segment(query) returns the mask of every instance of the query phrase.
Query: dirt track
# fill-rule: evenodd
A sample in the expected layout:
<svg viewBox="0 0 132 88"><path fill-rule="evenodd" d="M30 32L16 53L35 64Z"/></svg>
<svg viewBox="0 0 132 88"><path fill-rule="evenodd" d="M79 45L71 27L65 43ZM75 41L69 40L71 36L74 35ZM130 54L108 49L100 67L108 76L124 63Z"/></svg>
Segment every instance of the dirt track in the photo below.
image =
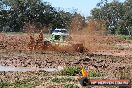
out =
<svg viewBox="0 0 132 88"><path fill-rule="evenodd" d="M25 67L36 67L41 68L50 67L54 67L56 68L57 66L68 67L74 66L78 67L83 64L85 68L89 69L89 71L95 71L95 72L103 74L103 76L107 78L107 79L120 78L121 74L121 73L126 74L123 76L127 77L132 75L132 67L131 58L121 57L104 55L86 54L79 54L81 55L75 54L67 54L52 52L53 53L49 52L43 54L37 53L19 53L13 52L9 54L5 53L0 54L0 65L4 66L8 66ZM53 75L51 76L51 73L48 73L44 71L40 72L39 71L37 72L25 72L27 73L19 72L1 72L0 79L4 81L5 80L9 82L10 83L15 81L16 80L22 80L26 81L27 80L34 81L37 86L41 85L41 87L47 86L52 84L49 84L45 85L46 79L47 79L46 75L47 76L51 77L49 80L50 82ZM62 88L64 87L60 87L58 88ZM52 85L54 85L53 83Z"/></svg>
<svg viewBox="0 0 132 88"><path fill-rule="evenodd" d="M25 67L36 67L40 68L49 67L54 67L61 66L65 68L66 67L72 67L74 66L79 67L83 64L89 71L94 71L98 73L100 73L109 78L120 78L121 74L123 73L125 78L132 78L130 77L132 74L132 63L131 42L129 41L122 41L119 39L115 39L112 37L107 38L105 37L99 37L100 39L97 38L97 36L89 37L91 36L82 36L83 41L85 41L84 44L84 45L88 50L88 52L82 53L76 53L78 52L70 53L50 52L51 51L45 52L34 52L26 50L26 46L23 45L28 43L26 42L29 42L24 40L28 40L28 36L25 36L21 35L21 37L7 37L9 38L1 36L1 41L3 40L7 40L3 42L2 41L0 52L0 65L5 66ZM26 77L24 78L30 78L30 76L35 77L40 77L40 79L36 79L36 83L39 82L43 74L44 75L50 75L49 73L37 72L26 72L28 73L24 73ZM8 81L10 82L14 80L19 73L14 73L6 72L8 73L3 73L0 76L1 79L9 79ZM79 36L72 39L77 42L81 42L74 39L75 38L79 39L80 37ZM14 74L14 76L15 78L11 78L10 74ZM129 46L128 47L124 47L123 43L124 44ZM21 77L19 78L23 80L23 79L22 75L20 75ZM7 46L2 43L10 44ZM7 48L6 49L2 46L6 46ZM15 40L20 40L16 42ZM16 50L18 49L23 49L21 50ZM40 74L41 74L41 76L37 75ZM8 38L8 43L7 41ZM43 81L42 84L44 83Z"/></svg>
<svg viewBox="0 0 132 88"><path fill-rule="evenodd" d="M132 67L131 58L129 57L122 57L110 55L105 55L99 54L101 55L91 54L79 54L81 55L76 54L60 53L52 52L48 52L43 54L37 53L39 54L29 53L28 54L22 53L12 53L8 54L4 53L0 54L0 65L5 66L25 67L36 67L40 68L49 67L54 67L61 66L66 67L75 66L79 66L83 64L87 67L97 71L99 70L105 72L109 71L111 73L115 73L117 69L117 73L121 67L122 71L123 69L129 71L129 75L130 74L132 75L131 71Z"/></svg>

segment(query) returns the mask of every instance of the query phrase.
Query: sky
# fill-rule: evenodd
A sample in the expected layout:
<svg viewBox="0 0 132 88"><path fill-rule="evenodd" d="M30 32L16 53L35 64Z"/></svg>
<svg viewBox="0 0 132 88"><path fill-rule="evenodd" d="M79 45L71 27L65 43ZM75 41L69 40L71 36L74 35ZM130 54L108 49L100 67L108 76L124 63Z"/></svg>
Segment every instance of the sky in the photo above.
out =
<svg viewBox="0 0 132 88"><path fill-rule="evenodd" d="M59 7L64 9L68 11L71 11L73 9L71 8L76 9L78 10L76 11L82 14L80 15L86 16L84 17L89 16L90 16L90 11L94 8L95 8L97 3L101 1L102 0L42 0L48 2L54 7L58 8ZM126 0L117 0L122 2ZM109 0L107 1L111 1L113 0Z"/></svg>

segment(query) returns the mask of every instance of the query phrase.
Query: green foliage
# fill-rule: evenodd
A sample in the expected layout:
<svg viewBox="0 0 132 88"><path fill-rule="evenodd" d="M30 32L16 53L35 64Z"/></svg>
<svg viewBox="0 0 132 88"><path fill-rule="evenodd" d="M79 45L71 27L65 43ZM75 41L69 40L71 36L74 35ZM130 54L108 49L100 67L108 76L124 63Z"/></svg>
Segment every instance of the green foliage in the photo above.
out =
<svg viewBox="0 0 132 88"><path fill-rule="evenodd" d="M96 77L98 75L96 73L92 71L93 72L88 73L90 74L90 77Z"/></svg>
<svg viewBox="0 0 132 88"><path fill-rule="evenodd" d="M71 78L54 78L53 77L52 82L59 83L71 82L75 80Z"/></svg>
<svg viewBox="0 0 132 88"><path fill-rule="evenodd" d="M29 88L35 88L35 85L33 85L29 83L27 83L23 81L15 81L14 83L2 82L0 82L0 88L26 88L24 87Z"/></svg>
<svg viewBox="0 0 132 88"><path fill-rule="evenodd" d="M132 6L131 2L132 4L132 0L126 0L126 2L120 2L116 0L114 0L110 3L108 3L108 0L101 0L101 2L97 4L98 8L94 8L91 12L93 20L94 19L102 21L102 20L106 22L107 30L112 34L119 34L128 35L132 35L132 24L131 26L132 18L132 12L131 10Z"/></svg>
<svg viewBox="0 0 132 88"><path fill-rule="evenodd" d="M78 73L82 70L80 68L76 67L68 67L70 68L66 68L60 73L63 75L74 76L78 74L80 74Z"/></svg>
<svg viewBox="0 0 132 88"><path fill-rule="evenodd" d="M72 13L61 10L56 10L56 8L52 7L48 2L44 2L41 0L4 0L0 1L0 31L13 32L18 32L23 31L23 27L27 24L35 25L37 29L38 27L41 28L45 27L52 28L69 28L72 18L73 14ZM4 6L8 7L8 10L6 10Z"/></svg>
<svg viewBox="0 0 132 88"><path fill-rule="evenodd" d="M90 71L89 74L90 77L98 77L102 76L102 74L92 71Z"/></svg>
<svg viewBox="0 0 132 88"><path fill-rule="evenodd" d="M23 81L17 80L19 81L14 81L16 82L11 84L11 86L14 88L26 88L24 87L29 88L34 88L35 86L31 84L24 81Z"/></svg>
<svg viewBox="0 0 132 88"><path fill-rule="evenodd" d="M65 88L80 88L76 85L72 84L68 84L63 87Z"/></svg>
<svg viewBox="0 0 132 88"><path fill-rule="evenodd" d="M121 35L120 37L126 40L132 40L132 36L128 35Z"/></svg>
<svg viewBox="0 0 132 88"><path fill-rule="evenodd" d="M8 88L10 85L6 82L0 82L0 88Z"/></svg>

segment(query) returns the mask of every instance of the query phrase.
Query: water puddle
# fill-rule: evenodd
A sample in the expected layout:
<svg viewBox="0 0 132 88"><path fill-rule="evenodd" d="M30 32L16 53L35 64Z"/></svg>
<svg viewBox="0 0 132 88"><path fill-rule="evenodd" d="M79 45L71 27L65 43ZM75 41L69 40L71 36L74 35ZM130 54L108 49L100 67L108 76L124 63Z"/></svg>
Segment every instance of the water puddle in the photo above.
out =
<svg viewBox="0 0 132 88"><path fill-rule="evenodd" d="M5 66L0 66L0 72L4 71L7 72L11 71L12 72L21 72L34 71L44 71L51 72L55 72L63 70L63 67L59 66L56 68L41 68L27 67L19 67Z"/></svg>

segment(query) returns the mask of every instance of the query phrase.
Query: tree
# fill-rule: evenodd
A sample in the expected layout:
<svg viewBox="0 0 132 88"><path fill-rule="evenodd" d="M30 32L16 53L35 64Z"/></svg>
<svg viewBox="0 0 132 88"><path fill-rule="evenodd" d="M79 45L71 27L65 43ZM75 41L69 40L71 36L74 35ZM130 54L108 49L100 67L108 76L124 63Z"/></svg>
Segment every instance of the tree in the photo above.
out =
<svg viewBox="0 0 132 88"><path fill-rule="evenodd" d="M97 6L101 6L98 8L94 8L91 12L92 15L94 19L102 20L106 21L107 30L110 31L111 34L127 34L127 28L125 27L126 25L126 21L125 17L126 19L125 15L126 11L124 4L125 3L121 3L115 0L113 2L109 3L107 3L107 0L105 0L105 3L103 3L103 1Z"/></svg>
<svg viewBox="0 0 132 88"><path fill-rule="evenodd" d="M132 0L126 0L125 4L124 2L125 11L124 18L125 28L128 32L129 35L132 35Z"/></svg>
<svg viewBox="0 0 132 88"><path fill-rule="evenodd" d="M2 0L1 3L1 8L4 4L8 9L7 11L4 7L3 10L5 11L0 10L1 17L1 21L0 23L4 23L0 25L2 28L6 26L9 26L9 31L14 31L16 32L23 31L23 29L24 25L28 24L35 25L37 27L36 30L39 26L39 28L45 27L47 28L46 30L50 28L68 28L70 27L71 19L73 15L72 13L61 10L57 11L56 8L52 7L48 2L43 2L40 0Z"/></svg>
<svg viewBox="0 0 132 88"><path fill-rule="evenodd" d="M62 10L60 12L59 10L55 16L55 19L53 21L54 25L53 23L53 28L69 28L71 22L72 14L68 12L66 12Z"/></svg>

